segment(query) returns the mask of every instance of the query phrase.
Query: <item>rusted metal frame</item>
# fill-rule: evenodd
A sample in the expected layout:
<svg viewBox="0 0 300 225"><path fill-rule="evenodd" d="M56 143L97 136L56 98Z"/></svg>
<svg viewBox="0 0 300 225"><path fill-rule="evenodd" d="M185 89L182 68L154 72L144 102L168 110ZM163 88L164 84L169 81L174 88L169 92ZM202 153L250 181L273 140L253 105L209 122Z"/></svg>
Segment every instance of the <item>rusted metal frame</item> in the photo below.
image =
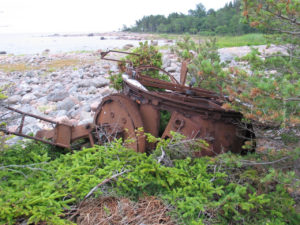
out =
<svg viewBox="0 0 300 225"><path fill-rule="evenodd" d="M25 116L23 113L20 126L19 131L19 133L22 133L24 123L25 117Z"/></svg>
<svg viewBox="0 0 300 225"><path fill-rule="evenodd" d="M6 130L2 131L7 134L15 135L23 137L30 139L37 140L35 141L40 141L47 144L55 145L61 147L68 148L68 146L61 144L55 143L50 141L44 140L46 139L39 138L32 136L27 135L22 133L16 132Z"/></svg>
<svg viewBox="0 0 300 225"><path fill-rule="evenodd" d="M56 124L58 124L58 122L52 120L44 117L35 115L30 113L27 113L11 107L7 106L5 108L11 111L13 111L23 115L35 118L41 120L51 123ZM64 123L59 123L62 124ZM67 125L66 123L65 125Z"/></svg>
<svg viewBox="0 0 300 225"><path fill-rule="evenodd" d="M161 88L169 90L176 91L182 93L193 92L196 96L200 96L204 98L220 99L220 96L217 94L213 92L208 91L197 88L190 88L186 86L183 86L179 84L170 84L169 82L152 78L148 76L141 75L139 74L137 78L138 81L145 86L149 86L154 87Z"/></svg>
<svg viewBox="0 0 300 225"><path fill-rule="evenodd" d="M183 105L178 104L167 101L161 101L157 104L153 104L157 99L156 97L150 96L142 96L146 98L147 98L147 104L151 104L158 110L166 110L172 113L175 112L181 113L181 114L185 115L185 117L189 118L195 116L199 116L204 119L207 120L221 120L225 123L232 123L232 120L238 120L238 122L241 118L241 114L235 115L234 114L234 119L232 115L223 114L205 110L200 110L196 108L191 107L187 107ZM134 92L130 92L129 96L135 101L137 98L141 99L141 95L138 94Z"/></svg>
<svg viewBox="0 0 300 225"><path fill-rule="evenodd" d="M185 85L186 80L187 76L188 69L187 65L188 67L188 60L186 60L182 62L181 68L180 79L180 83L181 85Z"/></svg>
<svg viewBox="0 0 300 225"><path fill-rule="evenodd" d="M132 64L132 62L128 60L121 60L109 58L105 58L108 54L112 52L117 53L123 54L132 55L140 56L140 54L128 52L114 50L110 50L108 51L99 53L101 54L101 59L109 61L120 62L124 62L130 64Z"/></svg>
<svg viewBox="0 0 300 225"><path fill-rule="evenodd" d="M55 125L54 132L54 136L52 137L53 139L57 131L59 125L70 127L71 130L73 130L73 126L72 126L68 124L59 122L40 116L29 113L24 112L14 108L7 106L5 108L11 111L18 113L22 115L22 117L19 128L18 132L15 132L7 130L3 131L7 134L11 134L27 138L43 142L47 144L49 144L61 147L69 148L70 146L55 141L49 141L39 137L35 137L27 135L23 133L22 134L25 118L27 116L40 120L50 123L54 125Z"/></svg>
<svg viewBox="0 0 300 225"><path fill-rule="evenodd" d="M184 102L188 102L198 104L205 104L206 107L214 108L219 109L221 109L222 103L216 101L210 100L212 99L203 98L196 96L197 97L192 97L173 92L173 93L166 92L162 93L159 92L159 94L170 98L175 98L173 99L186 103Z"/></svg>
<svg viewBox="0 0 300 225"><path fill-rule="evenodd" d="M140 74L141 71L149 69L157 70L162 72L168 75L170 78L173 84L174 83L179 84L179 83L175 78L175 77L165 70L161 68L154 66L147 65L143 65L135 68L137 74Z"/></svg>
<svg viewBox="0 0 300 225"><path fill-rule="evenodd" d="M125 81L126 85L130 86L129 87L129 89L137 91L138 90L140 94L140 96L151 96L153 100L153 98L158 100L159 99L161 104L168 104L173 103L176 107L174 108L186 108L190 111L191 109L195 110L199 111L198 110L207 112L207 111L223 113L227 115L233 116L236 115L240 116L240 113L233 111L225 111L224 109L220 108L219 109L215 108L208 108L204 106L200 106L199 104L186 102L179 101L175 99L165 96L161 93L157 92L145 92L134 86L130 84ZM148 99L150 98L148 97L147 97ZM164 103L162 102L163 100L164 102Z"/></svg>

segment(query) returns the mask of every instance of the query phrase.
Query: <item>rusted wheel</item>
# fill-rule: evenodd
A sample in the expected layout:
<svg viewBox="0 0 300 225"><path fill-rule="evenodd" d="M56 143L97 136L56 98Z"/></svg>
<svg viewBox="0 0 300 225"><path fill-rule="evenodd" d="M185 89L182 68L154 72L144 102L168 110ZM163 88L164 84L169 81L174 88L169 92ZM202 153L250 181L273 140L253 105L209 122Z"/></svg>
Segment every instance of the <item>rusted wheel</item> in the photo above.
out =
<svg viewBox="0 0 300 225"><path fill-rule="evenodd" d="M96 126L96 138L100 143L106 141L110 141L116 138L122 137L124 141L130 139L130 143L126 143L126 146L133 149L138 152L145 152L145 137L141 132L137 132L137 129L143 127L143 123L139 110L138 105L128 97L122 94L115 94L105 97L102 101L100 105L99 105L94 118L94 123Z"/></svg>

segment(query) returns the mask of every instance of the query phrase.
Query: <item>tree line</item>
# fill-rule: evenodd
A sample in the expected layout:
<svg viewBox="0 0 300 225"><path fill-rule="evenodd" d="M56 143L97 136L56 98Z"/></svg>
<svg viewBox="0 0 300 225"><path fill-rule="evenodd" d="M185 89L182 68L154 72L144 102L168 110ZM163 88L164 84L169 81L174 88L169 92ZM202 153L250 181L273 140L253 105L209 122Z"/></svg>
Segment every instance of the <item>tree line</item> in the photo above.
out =
<svg viewBox="0 0 300 225"><path fill-rule="evenodd" d="M241 0L235 0L231 2L226 3L224 7L216 11L213 9L206 10L202 3L197 4L195 9L189 10L187 15L180 13L171 13L166 17L163 15L155 15L145 16L141 19L136 21L135 25L131 27L126 27L124 24L123 31L139 32L162 33L178 33L201 34L211 35L220 34L218 35L227 34L234 34L238 35L255 32L259 32L254 28L249 25L243 22L243 19L241 7Z"/></svg>

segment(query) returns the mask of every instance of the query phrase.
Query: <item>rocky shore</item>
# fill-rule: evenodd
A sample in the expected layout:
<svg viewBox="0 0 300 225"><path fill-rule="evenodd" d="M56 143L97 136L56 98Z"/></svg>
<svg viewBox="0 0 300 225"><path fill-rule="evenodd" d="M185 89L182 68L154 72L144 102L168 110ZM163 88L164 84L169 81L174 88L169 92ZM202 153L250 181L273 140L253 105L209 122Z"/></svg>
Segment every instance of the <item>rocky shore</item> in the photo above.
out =
<svg viewBox="0 0 300 225"><path fill-rule="evenodd" d="M22 111L27 112L76 125L92 122L94 114L102 98L116 91L109 87L109 74L119 72L116 63L102 60L100 60L99 51L90 52L74 53L51 54L47 51L42 54L17 56L13 55L0 55L0 86L8 97L2 104L11 106ZM181 64L175 55L169 50L161 50L163 57L163 68L167 71L171 73L177 78L179 78ZM238 48L228 48L219 50L222 61L227 62L231 65L237 65L233 58L243 56L250 52L250 47L240 47ZM33 118L28 117L25 121L23 131L25 133L35 133L39 130L45 128L46 124ZM17 129L18 120L9 121L9 129L13 130ZM1 107L1 121L7 120L6 110ZM266 51L276 51L261 45L259 48L262 53ZM19 138L17 137L12 140L13 142Z"/></svg>

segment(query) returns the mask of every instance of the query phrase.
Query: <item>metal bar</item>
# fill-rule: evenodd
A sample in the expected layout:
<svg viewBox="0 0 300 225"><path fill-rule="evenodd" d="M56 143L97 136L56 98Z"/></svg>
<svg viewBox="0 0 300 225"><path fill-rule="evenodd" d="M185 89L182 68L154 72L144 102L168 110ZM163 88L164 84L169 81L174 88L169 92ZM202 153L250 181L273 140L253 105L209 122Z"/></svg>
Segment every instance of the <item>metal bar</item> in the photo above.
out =
<svg viewBox="0 0 300 225"><path fill-rule="evenodd" d="M58 122L54 121L44 117L35 115L30 113L23 112L17 109L7 106L4 108L8 108L6 109L19 113L23 115L29 116L37 119L43 120L50 123L58 124ZM61 122L60 124L62 124ZM67 125L66 123L65 125Z"/></svg>
<svg viewBox="0 0 300 225"><path fill-rule="evenodd" d="M172 75L168 72L165 70L158 67L146 65L144 66L140 66L136 68L136 73L139 74L140 74L140 72L141 70L150 69L158 70L168 75L173 83L179 84L179 82L175 79L173 75ZM169 84L170 86L170 83Z"/></svg>
<svg viewBox="0 0 300 225"><path fill-rule="evenodd" d="M129 64L133 62L125 60L120 60L109 58L105 58L108 54L112 52L117 53L132 55L140 56L140 54L128 52L114 50L110 50L106 52L102 52L100 53L101 55L101 59L110 61L121 62L129 63Z"/></svg>
<svg viewBox="0 0 300 225"><path fill-rule="evenodd" d="M124 54L128 54L133 55L140 56L140 54L129 52L114 50L109 50L108 53L111 52L120 53Z"/></svg>
<svg viewBox="0 0 300 225"><path fill-rule="evenodd" d="M61 144L56 143L49 141L39 138L32 136L26 135L22 133L14 132L6 130L2 130L3 132L7 134L11 134L27 138L32 139L43 142L44 143L58 146L60 147L69 148L69 146Z"/></svg>
<svg viewBox="0 0 300 225"><path fill-rule="evenodd" d="M19 133L22 133L23 126L24 124L25 116L23 113L21 122L20 126Z"/></svg>

